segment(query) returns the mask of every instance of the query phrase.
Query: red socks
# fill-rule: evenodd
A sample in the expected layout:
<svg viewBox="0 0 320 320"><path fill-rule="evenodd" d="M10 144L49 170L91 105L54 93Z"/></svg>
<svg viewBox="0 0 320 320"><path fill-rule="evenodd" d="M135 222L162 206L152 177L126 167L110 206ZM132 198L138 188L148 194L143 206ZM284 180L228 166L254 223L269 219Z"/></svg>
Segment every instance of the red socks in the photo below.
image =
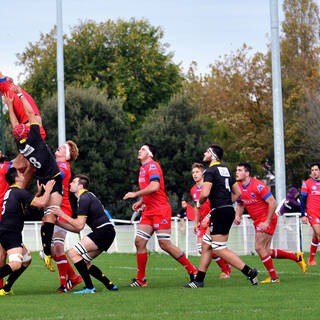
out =
<svg viewBox="0 0 320 320"><path fill-rule="evenodd" d="M146 266L148 258L148 254L147 252L145 253L141 253L136 255L137 261L137 275L136 279L141 280L141 281L145 280L145 276Z"/></svg>
<svg viewBox="0 0 320 320"><path fill-rule="evenodd" d="M275 270L274 267L272 259L270 255L268 255L264 257L261 257L261 261L262 261L269 273L270 277L274 279L278 278Z"/></svg>
<svg viewBox="0 0 320 320"><path fill-rule="evenodd" d="M272 258L281 259L289 259L295 261L297 261L297 257L294 253L288 252L278 249L272 249L272 253L271 256Z"/></svg>
<svg viewBox="0 0 320 320"><path fill-rule="evenodd" d="M182 253L182 254L179 258L175 259L187 270L189 274L196 274L197 272L197 270L190 262L186 257L184 253Z"/></svg>
<svg viewBox="0 0 320 320"><path fill-rule="evenodd" d="M318 240L313 238L311 243L310 252L309 261L313 261L315 257L318 245Z"/></svg>
<svg viewBox="0 0 320 320"><path fill-rule="evenodd" d="M58 257L55 256L53 257L57 265L59 273L60 281L60 285L65 285L63 286L67 287L67 282L66 284L67 279L66 279L68 267L68 261L66 255L62 255Z"/></svg>
<svg viewBox="0 0 320 320"><path fill-rule="evenodd" d="M214 259L216 263L217 263L221 270L221 272L223 272L227 274L229 273L229 270L226 263L222 258L218 256L214 253L212 255L212 259Z"/></svg>

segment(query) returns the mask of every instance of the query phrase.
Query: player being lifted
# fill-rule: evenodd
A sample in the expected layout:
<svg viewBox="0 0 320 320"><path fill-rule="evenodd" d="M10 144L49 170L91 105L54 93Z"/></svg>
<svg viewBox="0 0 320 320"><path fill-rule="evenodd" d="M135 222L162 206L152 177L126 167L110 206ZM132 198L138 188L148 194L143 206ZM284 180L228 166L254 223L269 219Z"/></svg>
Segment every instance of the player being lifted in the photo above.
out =
<svg viewBox="0 0 320 320"><path fill-rule="evenodd" d="M280 281L274 268L272 258L285 259L289 259L298 263L303 272L306 272L306 266L302 252L298 252L296 256L294 253L284 251L279 249L271 249L270 247L272 238L277 225L277 216L275 212L277 205L276 201L267 186L261 181L251 176L251 164L244 162L237 165L236 178L241 191L241 195L237 205L235 223L240 224L242 215L244 210L244 206L246 206L248 212L253 221L256 233L255 234L255 248L260 257L261 260L269 273L269 277L260 283L276 283Z"/></svg>
<svg viewBox="0 0 320 320"><path fill-rule="evenodd" d="M36 176L40 184L47 184L45 183L53 178L56 182L53 188L47 205L44 212L44 223L41 229L41 235L44 253L45 255L45 265L50 271L54 271L54 268L51 255L51 241L56 220L56 216L51 213L52 208L56 207L60 207L62 200L63 187L62 186L62 178L54 156L42 137L40 131L40 124L36 121L38 119L28 101L24 96L19 88L13 85L9 88L17 94L23 105L24 110L28 118L30 126L22 123L19 123L13 110L13 100L9 99L8 107L9 109L10 121L13 127L13 132L19 152L35 167L36 172Z"/></svg>

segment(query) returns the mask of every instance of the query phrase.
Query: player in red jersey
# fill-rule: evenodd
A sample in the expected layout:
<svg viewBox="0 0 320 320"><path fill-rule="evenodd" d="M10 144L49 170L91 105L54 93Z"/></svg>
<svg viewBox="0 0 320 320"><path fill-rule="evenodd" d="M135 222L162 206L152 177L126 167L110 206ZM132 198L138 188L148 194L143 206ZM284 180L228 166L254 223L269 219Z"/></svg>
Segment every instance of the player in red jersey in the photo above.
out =
<svg viewBox="0 0 320 320"><path fill-rule="evenodd" d="M64 244L67 232L65 229L55 224L52 240L53 245L51 248L52 256L56 263L58 268L60 281L60 285L56 292L61 293L66 292L82 282L82 278L74 271L65 253ZM77 145L73 141L69 140L64 144L58 147L55 156L62 178L63 188L64 191L61 206L61 210L70 217L72 217L72 210L69 199L69 188L71 176L70 162L76 161L79 153ZM67 223L63 218L59 218L59 223ZM41 259L44 256L40 252Z"/></svg>
<svg viewBox="0 0 320 320"><path fill-rule="evenodd" d="M154 151L152 146L148 145L143 145L138 152L138 158L141 163L139 178L139 184L140 190L136 192L128 192L123 198L124 200L141 196L140 200L133 204L132 208L135 212L145 203L145 207L138 228L135 243L137 250L137 265L138 269L136 278L128 285L131 287L143 287L147 286L147 282L145 278L145 272L148 256L146 244L155 231L160 247L178 261L188 272L192 280L197 270L189 261L181 250L173 244L170 239L171 235L171 217L172 211L165 192L164 180L162 170L158 162L153 160L153 155Z"/></svg>
<svg viewBox="0 0 320 320"><path fill-rule="evenodd" d="M315 265L318 263L314 260L316 253L317 249L320 239L320 163L315 162L310 165L311 174L310 172L311 177L302 184L301 191L301 204L300 211L301 209L302 223L307 224L308 220L313 230L313 234L312 241L310 249L310 254L308 262L308 265ZM305 209L307 206L307 218L305 215Z"/></svg>
<svg viewBox="0 0 320 320"><path fill-rule="evenodd" d="M242 215L244 210L244 206L246 206L248 212L253 221L256 233L255 236L255 249L269 273L269 277L260 283L276 283L280 281L274 268L272 258L289 259L298 263L303 272L306 272L306 266L302 252L298 252L297 255L278 249L271 249L270 247L272 238L277 225L277 216L275 212L277 205L276 201L267 186L261 181L252 177L251 176L251 164L243 162L238 164L236 174L236 178L241 191L240 201L238 201L236 212L235 223L240 224Z"/></svg>
<svg viewBox="0 0 320 320"><path fill-rule="evenodd" d="M208 215L211 211L209 198L207 201L203 204L199 210L200 216L200 222L199 227L195 226L194 230L197 236L197 245L199 253L201 254L202 240L203 236L207 233L209 225L210 219ZM195 203L199 200L203 184L203 178L204 166L199 163L194 163L192 166L192 174L193 180L197 183L191 188L190 193ZM212 258L217 264L221 268L221 273L219 279L230 278L231 268L229 264L225 262L223 258L220 257L213 252L212 254Z"/></svg>
<svg viewBox="0 0 320 320"><path fill-rule="evenodd" d="M13 80L9 77L3 75L0 70L0 91L3 96L7 96L8 98L13 99L13 110L17 119L19 123L30 125L29 120L24 110L23 105L17 94L10 88L13 84ZM18 87L23 95L27 100L32 108L34 112L36 121L40 124L40 132L43 139L45 139L46 135L45 131L42 125L42 122L38 107L32 97L25 91ZM13 123L11 127L14 127Z"/></svg>

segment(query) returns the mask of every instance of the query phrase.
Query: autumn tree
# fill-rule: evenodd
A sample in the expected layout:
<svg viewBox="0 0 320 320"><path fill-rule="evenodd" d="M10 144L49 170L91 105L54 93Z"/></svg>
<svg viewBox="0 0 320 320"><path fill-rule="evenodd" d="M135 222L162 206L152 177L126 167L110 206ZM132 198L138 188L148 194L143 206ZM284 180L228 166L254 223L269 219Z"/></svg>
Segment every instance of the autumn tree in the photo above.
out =
<svg viewBox="0 0 320 320"><path fill-rule="evenodd" d="M123 108L128 114L134 128L140 124L145 116L160 103L167 103L172 95L177 92L181 86L181 79L179 68L172 60L173 54L167 51L168 45L162 42L163 32L160 27L155 27L145 20L137 20L133 18L128 21L120 20L114 21L110 20L100 23L92 21L82 22L71 29L70 35L64 35L65 84L74 86L87 88L93 86L97 87L110 98L118 98L122 100ZM24 85L25 89L41 103L46 97L50 96L56 92L56 29L52 29L48 34L41 34L39 41L29 44L23 53L17 55L20 65L24 66L27 77Z"/></svg>

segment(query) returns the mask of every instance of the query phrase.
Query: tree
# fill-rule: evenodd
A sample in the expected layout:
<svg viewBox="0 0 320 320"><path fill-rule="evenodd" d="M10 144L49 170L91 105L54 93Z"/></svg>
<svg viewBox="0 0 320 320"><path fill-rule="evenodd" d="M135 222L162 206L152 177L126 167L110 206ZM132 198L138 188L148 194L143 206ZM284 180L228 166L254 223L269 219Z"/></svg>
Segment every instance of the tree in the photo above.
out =
<svg viewBox="0 0 320 320"><path fill-rule="evenodd" d="M318 124L313 121L315 115L319 113L319 103L320 103L318 91L320 83L319 70L319 34L320 28L319 9L313 0L285 0L283 3L283 10L285 14L285 19L282 24L283 34L281 38L281 57L282 69L283 101L285 125L285 135L287 179L289 185L300 186L306 169L309 165L311 161L319 158L319 150L316 146L315 132L318 131Z"/></svg>
<svg viewBox="0 0 320 320"><path fill-rule="evenodd" d="M215 123L213 130L217 142L223 146L226 151L226 160L230 163L231 167L235 167L237 162L245 160L253 163L254 167L262 168L262 165L272 152L272 126L271 81L270 69L266 63L266 56L260 53L251 54L250 49L245 44L242 48L214 62L211 66L211 73L204 76L196 76L195 64L191 65L184 86L186 94L200 106L200 112L204 115L209 115Z"/></svg>
<svg viewBox="0 0 320 320"><path fill-rule="evenodd" d="M180 96L176 96L170 100L169 105L162 105L147 116L144 123L138 132L138 140L139 144L150 143L156 147L155 160L160 162L164 174L167 192L178 195L178 203L181 203L183 194L188 193L192 184L191 167L193 162L201 162L205 149L211 141L207 133L210 129L211 123L204 118L199 117L198 112L198 108L190 103L186 97Z"/></svg>
<svg viewBox="0 0 320 320"><path fill-rule="evenodd" d="M115 22L110 20L98 24L93 21L83 22L72 28L70 36L64 35L65 84L77 87L87 87L95 86L100 89L111 98L115 97L122 100L123 108L129 115L133 128L139 125L147 114L160 103L167 103L172 95L180 90L181 84L181 77L179 73L179 67L172 62L172 53L166 53L167 45L162 43L163 31L158 27L151 26L146 20L136 20L132 18L128 21L119 20ZM35 44L30 43L23 53L17 55L20 65L24 65L27 76L25 83L25 89L41 103L46 97L50 96L56 92L56 28L47 34L41 34L40 39Z"/></svg>

